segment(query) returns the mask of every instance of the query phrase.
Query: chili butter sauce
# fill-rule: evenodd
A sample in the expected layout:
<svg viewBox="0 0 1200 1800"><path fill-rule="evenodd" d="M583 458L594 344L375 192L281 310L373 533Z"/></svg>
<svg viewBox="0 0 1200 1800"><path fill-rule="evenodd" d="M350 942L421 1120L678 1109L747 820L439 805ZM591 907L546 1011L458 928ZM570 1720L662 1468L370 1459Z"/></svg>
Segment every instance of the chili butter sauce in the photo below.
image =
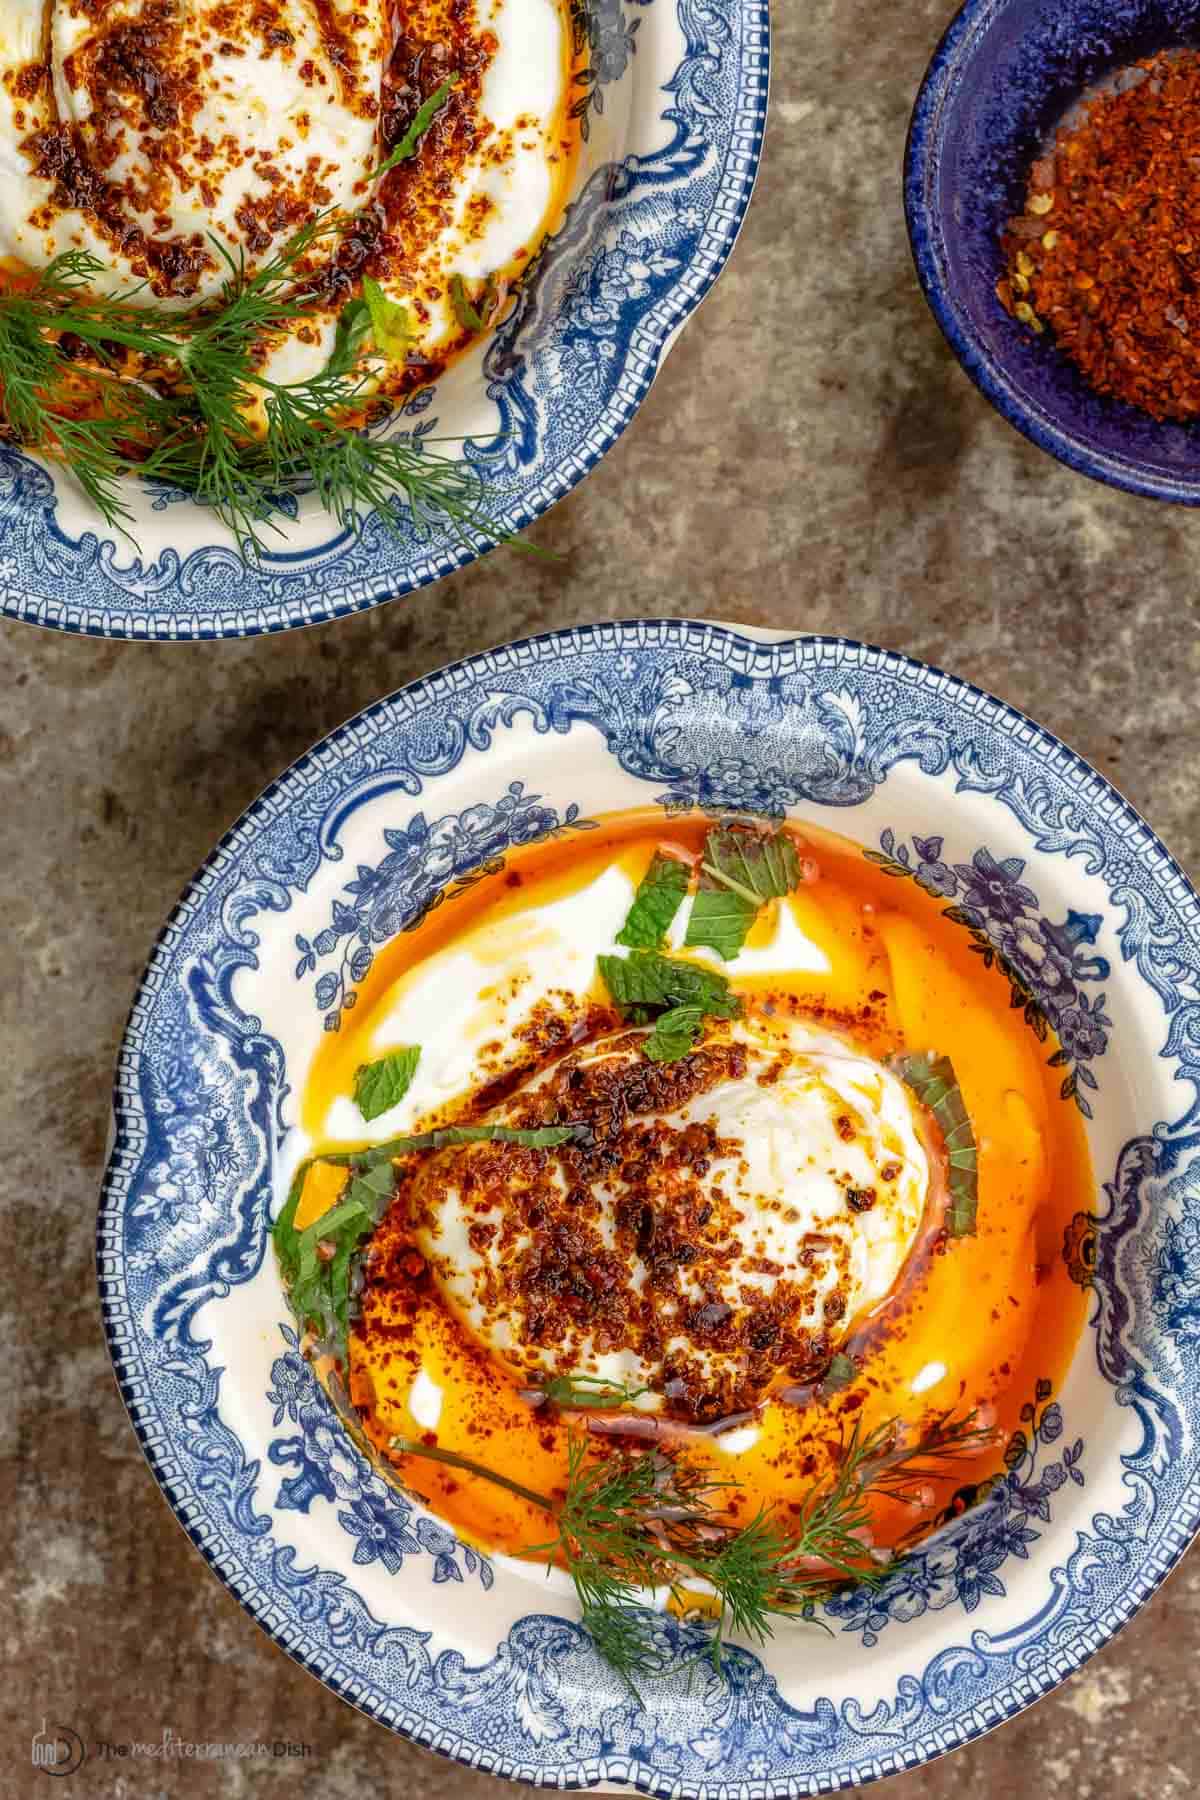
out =
<svg viewBox="0 0 1200 1800"><path fill-rule="evenodd" d="M570 1434L589 1430L599 1456L630 1432L635 1443L660 1435L733 1487L722 1504L732 1523L774 1506L782 1522L835 1466L846 1435L897 1419L915 1427L932 1415L974 1413L990 1433L944 1478L924 1483L910 1500L872 1497L872 1535L881 1550L907 1544L1002 1466L1002 1449L1040 1381L1058 1390L1085 1319L1085 1296L1063 1262L1064 1234L1074 1214L1092 1205L1093 1181L1082 1125L1048 1062L1054 1042L1039 1043L1010 1002L1010 985L916 884L891 879L853 844L805 826L802 837L816 877L763 911L747 939L750 948L773 938L782 907L828 963L828 969L738 978L736 962L727 971L746 1008L786 1009L880 1061L902 1051L936 1050L952 1060L978 1142L978 1233L954 1240L931 1228L920 1235L888 1300L848 1345L859 1369L851 1383L822 1399L818 1387L783 1387L747 1415L685 1432L639 1413L560 1413L531 1395L470 1333L449 1308L412 1236L401 1191L374 1236L344 1377L365 1432L402 1481L467 1539L486 1549L513 1552L551 1537L544 1512L482 1478L389 1449L395 1435L459 1454L552 1497L563 1493ZM592 833L515 850L498 870L442 904L379 953L339 1031L323 1039L302 1098L302 1122L318 1151L346 1147L325 1132L331 1105L353 1091L355 1069L372 1059L371 1039L405 981L425 960L483 926L535 932L538 909L583 890L616 863L635 885L664 840L698 856L712 821L640 811L606 817ZM474 1090L421 1121L429 1125L476 1116L514 1078L511 1049L506 1063L485 1058ZM521 1078L571 1049L549 1014L523 1044ZM326 1166L311 1179L295 1224L301 1229L330 1205L344 1172Z"/></svg>

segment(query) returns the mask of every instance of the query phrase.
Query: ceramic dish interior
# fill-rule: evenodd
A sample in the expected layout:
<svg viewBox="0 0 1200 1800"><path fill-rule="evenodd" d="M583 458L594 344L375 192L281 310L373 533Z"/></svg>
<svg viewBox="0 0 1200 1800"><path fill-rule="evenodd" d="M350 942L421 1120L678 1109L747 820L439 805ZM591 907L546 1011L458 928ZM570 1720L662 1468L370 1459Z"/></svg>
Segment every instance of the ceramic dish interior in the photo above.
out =
<svg viewBox="0 0 1200 1800"><path fill-rule="evenodd" d="M584 136L572 198L561 224L498 330L402 407L391 428L416 444L453 439L486 479L489 511L503 532L518 533L584 477L632 419L676 334L717 276L732 248L754 185L766 108L769 56L766 0L563 0L584 70L573 104ZM0 608L12 616L47 626L111 637L190 638L241 636L327 620L420 587L485 552L492 541L430 517L416 517L396 536L371 517L358 537L339 531L312 495L280 495L277 520L284 535L249 567L227 529L178 489L144 484L131 498L137 552L103 523L68 476L8 446L0 446Z"/></svg>
<svg viewBox="0 0 1200 1800"><path fill-rule="evenodd" d="M1157 422L1129 405L1095 395L1069 360L1006 313L994 291L1003 266L999 242L1007 218L1023 210L1029 167L1059 122L1084 93L1111 71L1164 48L1196 43L1200 30L1200 6L1180 0L967 0L933 57L914 111L906 161L905 200L914 259L931 309L967 372L1008 421L1048 452L1083 474L1149 496L1190 505L1200 503L1200 441L1193 427Z"/></svg>
<svg viewBox="0 0 1200 1800"><path fill-rule="evenodd" d="M840 639L761 641L715 625L657 622L579 629L511 645L424 679L350 721L278 779L223 839L167 921L138 992L119 1059L113 1146L99 1218L98 1261L104 1317L122 1395L163 1493L212 1567L274 1640L340 1695L394 1730L479 1768L549 1786L737 1797L827 1792L915 1766L1009 1718L1076 1668L1129 1618L1182 1554L1198 1522L1200 1300L1200 902L1179 868L1131 808L1081 759L1012 708L933 668ZM1049 1057L1037 1020L1056 1037L1055 1090L1084 1126L1097 1186L1054 1250L1087 1299L1088 1324L1054 1397L1035 1379L985 1500L922 1546L873 1593L857 1590L828 1604L825 1633L797 1628L730 1653L722 1679L690 1662L695 1628L660 1618L661 1671L635 1699L593 1650L570 1597L528 1567L483 1555L380 1476L349 1439L298 1348L268 1238L298 1095L319 1045L381 943L491 859L614 810L645 805L744 809L836 830L955 917L979 954L999 959L1028 1013L1034 1054Z"/></svg>

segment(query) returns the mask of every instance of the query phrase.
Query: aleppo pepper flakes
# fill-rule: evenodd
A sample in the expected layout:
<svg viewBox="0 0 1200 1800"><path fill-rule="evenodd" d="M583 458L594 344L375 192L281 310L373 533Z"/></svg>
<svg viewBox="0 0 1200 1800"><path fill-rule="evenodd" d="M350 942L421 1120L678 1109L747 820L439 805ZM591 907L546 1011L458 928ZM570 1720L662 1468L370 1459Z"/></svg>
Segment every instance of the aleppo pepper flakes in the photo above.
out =
<svg viewBox="0 0 1200 1800"><path fill-rule="evenodd" d="M1163 52L1119 73L1107 91L1084 105L1059 132L1053 152L1033 163L1024 214L1009 221L1002 243L1008 273L997 285L998 298L1011 314L1039 334L1048 329L1094 390L1136 406L1156 419L1191 420L1200 415L1200 51Z"/></svg>

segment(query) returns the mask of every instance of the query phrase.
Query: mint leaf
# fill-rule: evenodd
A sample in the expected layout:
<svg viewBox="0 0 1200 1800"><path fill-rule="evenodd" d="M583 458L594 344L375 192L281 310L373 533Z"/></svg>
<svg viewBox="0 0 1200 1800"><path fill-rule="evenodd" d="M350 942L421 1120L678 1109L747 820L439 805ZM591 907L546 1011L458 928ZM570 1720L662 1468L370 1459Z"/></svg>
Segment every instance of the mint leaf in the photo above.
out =
<svg viewBox="0 0 1200 1800"><path fill-rule="evenodd" d="M350 1321L350 1276L353 1257L374 1229L373 1222L360 1233L345 1233L341 1238L334 1256L328 1267L328 1313L331 1318L335 1341L340 1347L347 1343Z"/></svg>
<svg viewBox="0 0 1200 1800"><path fill-rule="evenodd" d="M627 958L604 954L597 958L599 973L614 1001L622 1008L670 1008L680 1006L697 1006L711 1016L725 1018L736 1016L740 1011L740 1001L730 991L728 982L724 976L689 963L671 959L654 952L636 951Z"/></svg>
<svg viewBox="0 0 1200 1800"><path fill-rule="evenodd" d="M329 375L348 375L355 370L372 332L371 315L365 299L355 298L344 307L339 315L333 350L326 368Z"/></svg>
<svg viewBox="0 0 1200 1800"><path fill-rule="evenodd" d="M365 276L362 285L363 299L367 308L373 337L377 349L394 362L404 362L413 336L411 316L406 306L389 298L378 282L369 276Z"/></svg>
<svg viewBox="0 0 1200 1800"><path fill-rule="evenodd" d="M385 1190L352 1177L334 1205L302 1232L293 1231L294 1206L287 1221L291 1241L279 1229L284 1223L283 1213L276 1227L276 1246L288 1290L288 1301L302 1330L310 1326L320 1332L335 1353L344 1353L350 1313L350 1277L353 1258L372 1234L389 1200L394 1184L389 1178Z"/></svg>
<svg viewBox="0 0 1200 1800"><path fill-rule="evenodd" d="M370 1165L360 1172L358 1178L363 1186L373 1194L390 1197L395 1183L395 1176L388 1160Z"/></svg>
<svg viewBox="0 0 1200 1800"><path fill-rule="evenodd" d="M303 1192L307 1175L312 1164L311 1159L302 1164L295 1174L287 1198L273 1227L272 1233L273 1243L285 1283L294 1275L298 1236L294 1229L294 1221Z"/></svg>
<svg viewBox="0 0 1200 1800"><path fill-rule="evenodd" d="M678 859L657 851L640 883L624 925L616 939L617 943L631 949L660 949L665 941L667 931L688 888L691 871Z"/></svg>
<svg viewBox="0 0 1200 1800"><path fill-rule="evenodd" d="M548 1399L564 1409L582 1409L609 1410L631 1405L641 1396L651 1390L645 1387L633 1387L625 1383L616 1383L601 1377L579 1374L554 1377L546 1383L542 1391Z"/></svg>
<svg viewBox="0 0 1200 1800"><path fill-rule="evenodd" d="M781 828L768 834L754 827L729 825L715 828L707 837L701 865L715 881L755 902L783 896L799 886L803 877L802 864L792 836Z"/></svg>
<svg viewBox="0 0 1200 1800"><path fill-rule="evenodd" d="M455 72L448 77L422 105L405 135L396 145L384 162L377 167L367 179L373 181L383 176L400 163L414 155L422 139L460 78Z"/></svg>
<svg viewBox="0 0 1200 1800"><path fill-rule="evenodd" d="M740 953L761 904L714 882L702 871L698 891L689 917L685 940L687 947L708 946L726 961L732 960Z"/></svg>
<svg viewBox="0 0 1200 1800"><path fill-rule="evenodd" d="M707 837L701 863L700 887L689 918L685 942L688 947L708 946L727 961L738 955L757 914L767 900L792 892L803 880L803 868L794 841L786 831L764 832L751 826L729 825L714 828Z"/></svg>
<svg viewBox="0 0 1200 1800"><path fill-rule="evenodd" d="M403 1098L411 1085L420 1057L420 1047L404 1047L389 1053L377 1061L359 1067L355 1075L355 1102L365 1120L371 1121L389 1110Z"/></svg>
<svg viewBox="0 0 1200 1800"><path fill-rule="evenodd" d="M975 1236L977 1225L978 1189L977 1147L972 1124L950 1059L932 1052L905 1053L893 1059L891 1065L935 1118L942 1133L948 1159L950 1200L946 1216L946 1229L952 1237Z"/></svg>
<svg viewBox="0 0 1200 1800"><path fill-rule="evenodd" d="M683 1058L695 1045L702 1025L703 1009L698 1006L679 1006L662 1013L657 1020L653 1030L643 1045L644 1054L651 1060L658 1062L669 1062Z"/></svg>

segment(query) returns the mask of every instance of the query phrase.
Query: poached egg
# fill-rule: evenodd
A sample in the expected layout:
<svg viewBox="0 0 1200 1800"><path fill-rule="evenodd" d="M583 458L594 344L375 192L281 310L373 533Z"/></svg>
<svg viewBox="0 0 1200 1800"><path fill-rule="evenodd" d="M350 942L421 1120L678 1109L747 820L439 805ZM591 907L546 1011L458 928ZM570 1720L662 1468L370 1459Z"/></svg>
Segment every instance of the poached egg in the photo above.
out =
<svg viewBox="0 0 1200 1800"><path fill-rule="evenodd" d="M832 1035L792 1022L752 1016L710 1028L698 1049L672 1064L647 1061L641 1032L624 1032L572 1055L512 1096L490 1116L504 1125L562 1116L587 1125L586 1144L547 1151L500 1143L460 1145L442 1151L422 1168L407 1199L418 1245L446 1297L480 1344L524 1377L585 1377L640 1391L639 1405L692 1419L717 1418L757 1404L772 1385L819 1379L839 1346L893 1287L921 1230L931 1175L908 1089L893 1073Z"/></svg>
<svg viewBox="0 0 1200 1800"><path fill-rule="evenodd" d="M898 883L845 841L806 827L813 879L765 911L730 964L687 944L682 907L666 948L728 976L745 1009L734 1024L711 1023L688 1068L648 1064L640 1030L600 1017L595 954L614 951L634 890L658 848L695 857L709 822L645 812L600 819L591 831L512 851L504 866L380 947L337 1031L325 1030L306 1080L294 1155L359 1144L467 1116L577 1119L589 1129L578 1150L528 1149L509 1162L445 1151L408 1170L372 1241L348 1354L349 1394L371 1442L438 1514L480 1546L521 1554L547 1537L545 1516L518 1491L396 1448L416 1438L542 1495L562 1492L583 1431L597 1458L614 1439L684 1447L689 1465L725 1484L731 1518L746 1524L764 1507L785 1518L841 1462L847 1437L974 1409L995 1422L996 1445L1025 1426L1028 1402L1064 1377L1086 1317L1087 1293L1062 1256L1096 1191L1079 1118L1060 1096L1061 1073L1012 1007L1007 980L961 944L961 931L916 884ZM951 1060L977 1134L980 1193L977 1235L951 1238L941 1231L947 1175L924 1109L894 1083L892 1056L935 1046ZM357 1068L403 1043L422 1047L412 1089L367 1131L349 1098ZM878 1548L909 1543L953 1501L963 1470L914 1494L872 1502L870 1531ZM632 1404L550 1388L551 1372L650 1387ZM854 1363L806 1380L820 1336ZM340 1192L333 1167L298 1224L311 1224ZM449 820L428 826L453 867ZM729 1401L763 1396L747 1417Z"/></svg>
<svg viewBox="0 0 1200 1800"><path fill-rule="evenodd" d="M588 1126L588 1145L548 1151L491 1143L449 1148L423 1163L403 1198L415 1242L447 1306L481 1348L524 1381L584 1375L644 1391L637 1406L694 1418L728 1414L755 1403L773 1383L811 1381L895 1285L922 1231L932 1181L915 1099L902 1081L854 1040L779 1008L748 1003L743 1018L709 1023L699 1049L675 1063L654 1064L643 1053L644 1032L625 1030L595 995L596 953L614 951L636 887L630 872L614 861L566 893L454 932L379 993L346 1033L327 1041L324 1078L305 1104L308 1141L361 1140L361 1118L350 1096L354 1067L404 1043L422 1045L415 1078L401 1101L373 1123L373 1134L385 1139L463 1111L509 1125L567 1118ZM829 966L822 949L804 930L797 902L781 902L763 942L748 943L729 966L705 949L686 953L738 980ZM673 924L669 948L679 949L688 924L686 902Z"/></svg>
<svg viewBox="0 0 1200 1800"><path fill-rule="evenodd" d="M37 270L68 249L88 249L113 271L112 286L150 278L142 297L149 305L165 292L210 299L229 275L219 244L257 268L278 244L324 207L350 208L376 160L385 40L382 0L125 0L97 9L62 0L8 0L0 33L0 254Z"/></svg>
<svg viewBox="0 0 1200 1800"><path fill-rule="evenodd" d="M355 223L341 242L324 239L302 266L315 300L300 325L271 347L269 372L276 381L299 382L327 365L341 312L367 272L406 313L406 357L376 374L383 389L409 390L431 380L470 335L453 301L452 281L491 282L500 302L555 224L566 199L579 132L570 116L574 52L562 0L481 0L473 9L447 9L442 0L413 0L402 10L378 0L110 0L100 7L75 0L5 0L0 21L0 269L39 272L64 251L88 251L110 275L95 282L106 291L137 289L135 304L172 307L213 299L236 265L253 274L318 214L335 213ZM454 86L415 155L378 180L376 173L426 100L449 79Z"/></svg>

